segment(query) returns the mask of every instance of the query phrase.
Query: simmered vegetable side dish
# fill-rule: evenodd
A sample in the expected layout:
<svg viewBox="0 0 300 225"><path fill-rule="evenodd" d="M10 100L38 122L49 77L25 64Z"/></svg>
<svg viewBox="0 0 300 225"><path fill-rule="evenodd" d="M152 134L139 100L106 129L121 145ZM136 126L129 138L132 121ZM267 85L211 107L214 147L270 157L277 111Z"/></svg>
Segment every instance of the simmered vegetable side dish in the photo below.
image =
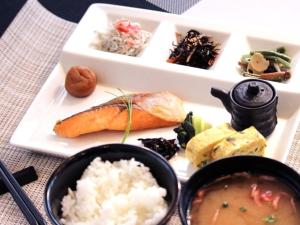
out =
<svg viewBox="0 0 300 225"><path fill-rule="evenodd" d="M203 188L199 189L191 204L189 219L191 225L233 225L266 225L270 224L283 225L300 225L300 204L294 196L295 194L285 185L273 177L260 175L252 175L248 173L240 173L221 178Z"/></svg>
<svg viewBox="0 0 300 225"><path fill-rule="evenodd" d="M266 80L277 81L279 82L287 80L291 77L291 73L290 69L291 67L290 62L291 64L291 58L285 54L286 51L284 47L276 48L276 51L250 51L250 53L242 56L239 65L241 69L241 72L243 76L258 78Z"/></svg>

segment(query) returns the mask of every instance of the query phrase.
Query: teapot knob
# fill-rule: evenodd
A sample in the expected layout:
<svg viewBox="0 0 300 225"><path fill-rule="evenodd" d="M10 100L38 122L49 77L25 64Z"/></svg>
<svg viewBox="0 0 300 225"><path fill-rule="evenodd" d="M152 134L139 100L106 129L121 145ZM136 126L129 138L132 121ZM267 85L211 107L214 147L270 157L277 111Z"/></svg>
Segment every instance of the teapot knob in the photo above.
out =
<svg viewBox="0 0 300 225"><path fill-rule="evenodd" d="M251 96L256 96L259 92L259 87L256 83L252 82L254 83L250 83L247 88L247 94Z"/></svg>

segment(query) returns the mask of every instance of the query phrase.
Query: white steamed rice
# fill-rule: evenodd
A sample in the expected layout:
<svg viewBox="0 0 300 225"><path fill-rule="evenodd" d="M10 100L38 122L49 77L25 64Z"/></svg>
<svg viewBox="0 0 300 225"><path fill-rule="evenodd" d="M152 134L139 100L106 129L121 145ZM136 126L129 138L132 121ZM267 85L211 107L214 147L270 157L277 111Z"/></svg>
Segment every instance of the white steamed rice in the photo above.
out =
<svg viewBox="0 0 300 225"><path fill-rule="evenodd" d="M121 160L112 163L108 161L103 162L99 157L94 159L84 172L80 180L77 181L76 191L68 190L68 195L64 196L62 203L62 207L63 217L60 221L66 225L153 225L158 223L165 215L167 211L167 204L164 199L166 195L166 190L158 186L157 182L150 172L149 168L138 162L133 159L129 160Z"/></svg>

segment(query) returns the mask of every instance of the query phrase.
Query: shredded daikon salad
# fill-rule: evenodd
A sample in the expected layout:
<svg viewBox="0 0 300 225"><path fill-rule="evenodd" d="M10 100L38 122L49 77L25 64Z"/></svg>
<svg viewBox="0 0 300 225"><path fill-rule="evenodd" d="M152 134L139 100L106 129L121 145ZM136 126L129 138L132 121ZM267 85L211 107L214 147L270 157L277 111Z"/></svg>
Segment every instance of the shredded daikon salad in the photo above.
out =
<svg viewBox="0 0 300 225"><path fill-rule="evenodd" d="M141 53L141 52L145 47L151 36L151 33L147 31L141 29L140 23L134 23L126 19L121 19L114 22L114 23L109 31L105 34L99 34L99 38L100 42L98 43L97 48L104 51L110 52L132 56L136 56Z"/></svg>

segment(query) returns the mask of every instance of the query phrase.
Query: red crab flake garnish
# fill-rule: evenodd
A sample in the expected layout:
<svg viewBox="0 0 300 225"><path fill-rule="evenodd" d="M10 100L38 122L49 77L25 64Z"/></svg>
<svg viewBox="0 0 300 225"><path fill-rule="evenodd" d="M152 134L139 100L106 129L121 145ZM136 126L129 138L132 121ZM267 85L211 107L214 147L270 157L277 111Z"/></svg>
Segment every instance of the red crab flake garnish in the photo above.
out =
<svg viewBox="0 0 300 225"><path fill-rule="evenodd" d="M261 206L262 204L260 200L260 191L257 186L257 184L252 184L251 187L251 196L256 204L256 205Z"/></svg>
<svg viewBox="0 0 300 225"><path fill-rule="evenodd" d="M273 196L272 191L266 191L260 194L262 195L260 196L262 200L263 199L265 201L269 202L273 200Z"/></svg>
<svg viewBox="0 0 300 225"><path fill-rule="evenodd" d="M280 192L276 194L269 190L263 192L259 189L257 184L252 184L251 187L251 191L250 195L251 197L254 201L257 206L261 206L263 202L261 201L267 202L271 202L272 207L276 210L278 210L279 206L279 202L282 197L288 198L290 202L292 209L293 207L294 212L297 212L294 200L288 193L284 192Z"/></svg>
<svg viewBox="0 0 300 225"><path fill-rule="evenodd" d="M133 24L128 20L122 19L124 20L118 20L114 25L114 27L117 31L125 33L139 33L137 32L141 31L141 27L139 25L135 24Z"/></svg>

